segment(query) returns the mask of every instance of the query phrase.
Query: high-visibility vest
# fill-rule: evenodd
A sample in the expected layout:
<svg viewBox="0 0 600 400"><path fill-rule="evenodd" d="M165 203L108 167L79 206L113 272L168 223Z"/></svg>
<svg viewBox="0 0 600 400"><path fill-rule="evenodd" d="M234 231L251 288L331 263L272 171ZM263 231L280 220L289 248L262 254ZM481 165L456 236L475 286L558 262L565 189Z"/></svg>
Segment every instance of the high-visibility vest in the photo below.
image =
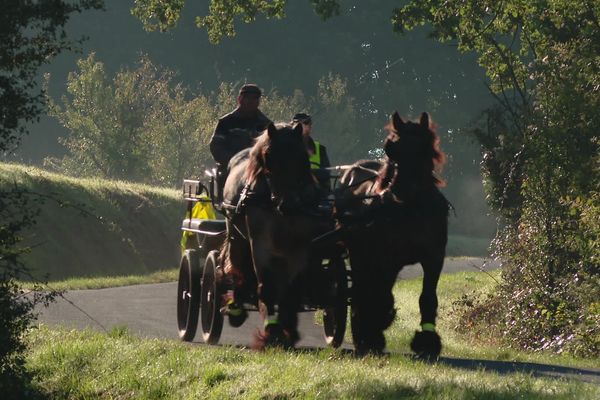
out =
<svg viewBox="0 0 600 400"><path fill-rule="evenodd" d="M318 141L314 141L315 149L315 150L314 154L310 155L309 160L311 165L311 169L320 169L321 165L321 164L320 143Z"/></svg>

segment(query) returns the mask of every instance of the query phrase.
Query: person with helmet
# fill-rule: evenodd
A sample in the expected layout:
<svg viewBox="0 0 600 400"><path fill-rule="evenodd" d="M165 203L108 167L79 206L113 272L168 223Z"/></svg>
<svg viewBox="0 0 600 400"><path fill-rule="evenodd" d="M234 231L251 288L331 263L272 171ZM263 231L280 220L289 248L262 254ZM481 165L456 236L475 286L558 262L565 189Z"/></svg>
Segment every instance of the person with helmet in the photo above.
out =
<svg viewBox="0 0 600 400"><path fill-rule="evenodd" d="M330 182L330 173L326 168L330 168L330 163L327 152L326 147L311 137L312 129L312 119L310 115L306 113L298 113L293 116L292 123L294 124L301 123L303 128L303 136L306 148L309 155L309 160L314 173L322 187L329 190Z"/></svg>

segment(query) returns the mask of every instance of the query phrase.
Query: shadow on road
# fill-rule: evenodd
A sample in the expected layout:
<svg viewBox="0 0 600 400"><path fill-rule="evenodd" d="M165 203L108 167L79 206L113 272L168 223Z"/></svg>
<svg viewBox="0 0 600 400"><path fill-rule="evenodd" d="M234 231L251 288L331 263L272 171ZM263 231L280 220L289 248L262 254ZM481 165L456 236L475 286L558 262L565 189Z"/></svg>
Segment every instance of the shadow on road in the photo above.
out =
<svg viewBox="0 0 600 400"><path fill-rule="evenodd" d="M445 357L440 357L438 363L452 367L467 370L493 372L503 375L518 373L530 374L535 377L580 380L579 381L597 384L600 384L600 370L561 366L528 362L502 361ZM305 353L317 353L323 351L325 348L313 347L299 347L290 351ZM336 351L346 356L354 356L354 351L348 348L341 348ZM400 355L408 358L415 359L414 354L402 353L386 353L383 357L394 355ZM242 349L248 349L247 346L233 346Z"/></svg>
<svg viewBox="0 0 600 400"><path fill-rule="evenodd" d="M456 368L471 370L483 370L503 374L518 373L516 372L528 373L536 377L564 378L571 379L575 379L586 382L600 384L600 370L578 368L526 362L496 361L490 360L464 359L458 358L440 357L439 363L447 365Z"/></svg>

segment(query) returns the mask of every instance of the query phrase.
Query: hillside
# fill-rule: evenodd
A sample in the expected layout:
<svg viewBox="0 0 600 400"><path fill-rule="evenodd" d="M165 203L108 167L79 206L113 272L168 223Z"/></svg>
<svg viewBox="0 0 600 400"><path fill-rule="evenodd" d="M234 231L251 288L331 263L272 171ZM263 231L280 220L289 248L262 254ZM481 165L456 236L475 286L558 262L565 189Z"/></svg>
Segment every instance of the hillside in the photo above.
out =
<svg viewBox="0 0 600 400"><path fill-rule="evenodd" d="M106 276L130 274L140 274L177 266L178 260L179 224L185 210L178 191L170 189L158 188L126 182L95 179L78 179L51 173L35 168L21 165L0 163L0 188L15 184L36 194L40 211L36 225L32 231L24 233L27 245L31 246L31 251L23 260L37 277L49 274L50 280L79 276Z"/></svg>
<svg viewBox="0 0 600 400"><path fill-rule="evenodd" d="M40 211L35 228L24 233L25 243L31 247L31 251L23 260L38 278L47 274L52 281L75 277L99 277L127 275L142 275L158 270L177 267L179 258L180 222L186 210L178 190L154 187L129 182L98 179L79 179L53 173L34 167L15 164L0 163L0 188L15 184L35 193ZM447 250L447 256L487 256L488 238L454 235L450 235Z"/></svg>

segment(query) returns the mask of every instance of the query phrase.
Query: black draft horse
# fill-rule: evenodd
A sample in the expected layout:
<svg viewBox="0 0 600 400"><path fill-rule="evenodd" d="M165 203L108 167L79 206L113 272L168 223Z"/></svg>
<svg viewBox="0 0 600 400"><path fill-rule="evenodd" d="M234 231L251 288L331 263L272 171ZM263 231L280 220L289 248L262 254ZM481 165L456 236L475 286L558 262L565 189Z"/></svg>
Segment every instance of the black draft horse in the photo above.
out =
<svg viewBox="0 0 600 400"><path fill-rule="evenodd" d="M259 308L265 328L255 336L254 346L257 350L269 345L292 347L299 339L297 314L301 300L301 276L308 268L311 239L316 235L317 220L306 211L315 207L318 202L318 187L310 168L309 158L303 142L301 125L270 124L251 149L239 153L229 163L229 172L224 188L224 205L229 205L227 215L227 239L224 245L221 262L234 290L234 299L228 306L229 321L232 326L240 326L248 315L240 305L257 295Z"/></svg>
<svg viewBox="0 0 600 400"><path fill-rule="evenodd" d="M435 174L445 162L445 155L439 148L439 139L431 128L428 114L423 112L418 122L404 122L396 111L387 127L388 135L384 143L385 161L362 161L355 164L341 177L343 195L340 203L339 220L350 257L353 273L352 312L351 320L354 345L358 354L381 353L385 347L384 330L391 325L395 317L394 299L392 289L399 272L404 266L420 262L424 273L422 291L419 300L421 319L421 331L417 331L411 343L411 348L419 358L437 359L441 350L441 340L435 329L436 316L438 303L436 291L444 260L447 240L447 221L449 204L438 189L443 183Z"/></svg>

